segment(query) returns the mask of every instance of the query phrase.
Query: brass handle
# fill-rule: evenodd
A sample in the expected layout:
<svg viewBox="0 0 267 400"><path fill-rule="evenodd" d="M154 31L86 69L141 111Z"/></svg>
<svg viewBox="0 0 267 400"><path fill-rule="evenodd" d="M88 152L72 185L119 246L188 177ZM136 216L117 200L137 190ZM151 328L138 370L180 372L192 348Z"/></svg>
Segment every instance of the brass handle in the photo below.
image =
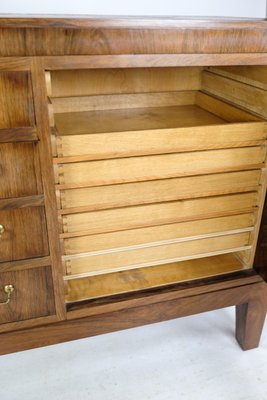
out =
<svg viewBox="0 0 267 400"><path fill-rule="evenodd" d="M2 235L5 231L5 229L3 225L1 223L0 226L0 235Z"/></svg>
<svg viewBox="0 0 267 400"><path fill-rule="evenodd" d="M8 284L4 286L4 291L7 295L7 297L5 301L1 302L0 301L0 305L5 305L9 303L10 303L11 299L11 296L13 292L15 289L15 288L12 284Z"/></svg>

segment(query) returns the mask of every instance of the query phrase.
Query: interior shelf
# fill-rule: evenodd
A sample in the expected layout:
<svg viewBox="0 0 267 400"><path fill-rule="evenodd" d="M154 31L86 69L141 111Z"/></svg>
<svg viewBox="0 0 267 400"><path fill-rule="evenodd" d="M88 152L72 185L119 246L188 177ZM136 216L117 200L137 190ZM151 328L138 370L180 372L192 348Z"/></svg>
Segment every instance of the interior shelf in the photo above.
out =
<svg viewBox="0 0 267 400"><path fill-rule="evenodd" d="M72 303L88 299L98 298L152 288L169 285L186 281L190 281L240 271L246 269L242 262L235 257L235 255L229 254L217 256L161 265L157 266L113 273L102 275L69 280L66 281L67 290L66 299L67 303Z"/></svg>
<svg viewBox="0 0 267 400"><path fill-rule="evenodd" d="M227 122L219 117L195 105L185 105L183 106L161 107L129 108L131 109L93 111L57 114L55 118L56 128L60 135L72 135L96 133L119 132L142 130L159 129L176 128L198 126L218 124L223 124Z"/></svg>

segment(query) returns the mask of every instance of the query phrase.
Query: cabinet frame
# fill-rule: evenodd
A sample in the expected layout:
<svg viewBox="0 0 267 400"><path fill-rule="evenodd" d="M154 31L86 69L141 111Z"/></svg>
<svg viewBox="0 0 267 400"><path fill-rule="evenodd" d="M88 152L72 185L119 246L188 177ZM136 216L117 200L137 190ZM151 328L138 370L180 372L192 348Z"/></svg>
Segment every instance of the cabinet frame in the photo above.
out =
<svg viewBox="0 0 267 400"><path fill-rule="evenodd" d="M243 271L225 276L204 279L189 283L179 284L115 298L106 304L102 301L72 307L65 304L63 273L57 211L57 201L54 185L54 174L52 162L53 151L50 138L50 129L45 76L46 70L72 69L164 67L193 66L267 65L267 46L264 40L264 32L267 27L267 20L250 21L204 20L182 20L174 18L117 18L112 19L94 18L79 19L75 18L0 18L0 28L3 38L0 48L0 71L30 71L32 83L36 123L36 128L29 132L28 138L33 139L39 138L39 152L42 175L50 256L46 258L46 265L49 257L53 279L56 310L56 316L2 325L0 331L0 355L12 352L109 332L178 317L235 305L237 312L236 338L243 349L250 349L258 346L267 307L267 295L266 284L262 277L266 277L267 265L260 264L256 256L255 271ZM44 259L11 263L2 263L2 271L44 264ZM192 38L197 34L202 34L203 49L194 44ZM136 32L144 35L144 45L136 41ZM159 33L167 35L167 41L155 40ZM73 41L69 47L66 32L73 35ZM100 35L108 42L107 46L99 44ZM16 39L20 39L17 46L13 46ZM27 39L24 43L21 39L25 34ZM124 40L118 42L121 33ZM139 45L139 51L132 51Z"/></svg>

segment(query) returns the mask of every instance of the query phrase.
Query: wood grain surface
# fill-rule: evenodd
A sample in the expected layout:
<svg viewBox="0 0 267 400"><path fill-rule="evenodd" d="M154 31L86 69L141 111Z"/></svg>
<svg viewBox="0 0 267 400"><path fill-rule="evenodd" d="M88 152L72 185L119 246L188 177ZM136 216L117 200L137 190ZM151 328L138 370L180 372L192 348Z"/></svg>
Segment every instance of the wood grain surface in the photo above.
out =
<svg viewBox="0 0 267 400"><path fill-rule="evenodd" d="M264 33L266 29L266 20L235 20L231 21L182 19L176 18L127 18L119 17L118 19L104 18L45 19L16 19L0 18L1 35L5 40L1 41L0 56L51 55L109 54L139 54L206 53L264 53L267 49ZM201 37L202 41L195 39Z"/></svg>
<svg viewBox="0 0 267 400"><path fill-rule="evenodd" d="M266 225L262 214L266 185L266 73L267 67L266 20L222 20L146 17L88 18L9 18L2 16L0 22L0 221L6 229L1 237L0 300L4 300L3 285L13 282L16 290L10 304L0 306L0 354L90 336L229 306L237 305L236 336L243 350L258 347L266 311L266 284L258 274L266 278ZM137 265L136 271L105 272ZM182 261L183 256L203 259ZM256 251L255 270L250 269ZM177 258L181 261L173 266L169 261ZM152 264L168 260L164 267ZM235 253L215 255L214 252L231 252ZM79 274L95 274L81 278Z"/></svg>
<svg viewBox="0 0 267 400"><path fill-rule="evenodd" d="M32 319L38 317L42 317L54 314L55 310L51 272L49 267L42 267L28 270L4 272L0 272L0 301L5 301L5 294L3 290L4 285L13 284L15 289L12 295L10 303L6 305L0 305L0 317L1 325L10 322Z"/></svg>
<svg viewBox="0 0 267 400"><path fill-rule="evenodd" d="M246 267L232 254L226 254L217 256L168 264L164 264L160 266L136 269L123 271L119 273L108 273L103 275L93 276L66 280L67 290L66 299L67 303L80 302L87 299L93 299L125 293L129 293L157 287L161 287L172 284L185 281L190 281L211 276L215 276L242 270Z"/></svg>
<svg viewBox="0 0 267 400"><path fill-rule="evenodd" d="M257 321L261 321L265 318L266 302L266 290L265 283L245 284L246 280L243 281L244 286L238 286L231 288L184 297L156 303L122 310L88 317L74 319L52 324L5 334L1 334L0 350L0 354L4 354L57 343L88 337L138 326L185 316L230 306L245 304L256 301L258 302L257 310ZM239 343L246 349L258 346L259 342L262 323L250 324L250 330L248 331L248 323L253 322L249 318L244 325L243 320L238 319Z"/></svg>

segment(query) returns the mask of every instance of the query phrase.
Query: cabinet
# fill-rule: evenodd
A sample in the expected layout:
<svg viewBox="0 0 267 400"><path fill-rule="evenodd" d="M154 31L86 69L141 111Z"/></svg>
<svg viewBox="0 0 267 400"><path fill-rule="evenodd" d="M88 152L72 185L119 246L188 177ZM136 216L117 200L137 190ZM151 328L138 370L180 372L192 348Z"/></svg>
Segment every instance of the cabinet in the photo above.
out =
<svg viewBox="0 0 267 400"><path fill-rule="evenodd" d="M267 21L235 21L163 19L60 19L0 18L0 27L3 37L0 47L0 152L1 156L0 219L1 228L0 279L2 289L0 311L0 353L5 353L87 336L234 305L237 311L236 336L243 350L258 346L266 311L266 271L264 246L266 242L264 207L266 187L267 91L267 46L264 39ZM5 285L12 285L13 292L5 293ZM27 37L26 43L17 39Z"/></svg>

